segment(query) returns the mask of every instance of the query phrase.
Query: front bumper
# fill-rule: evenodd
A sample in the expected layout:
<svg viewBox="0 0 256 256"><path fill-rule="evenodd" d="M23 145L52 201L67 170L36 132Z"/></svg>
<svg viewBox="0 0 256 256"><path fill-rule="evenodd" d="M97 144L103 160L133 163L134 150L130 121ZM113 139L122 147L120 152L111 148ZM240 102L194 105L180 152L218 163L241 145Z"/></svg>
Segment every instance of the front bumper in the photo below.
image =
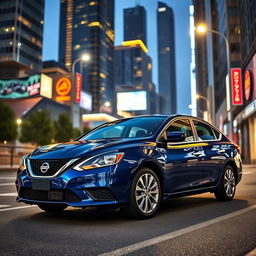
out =
<svg viewBox="0 0 256 256"><path fill-rule="evenodd" d="M130 189L129 175L118 175L118 166L110 166L96 169L83 171L79 172L72 169L68 169L56 177L52 178L32 178L26 169L22 172L18 171L16 182L16 186L18 194L17 201L20 202L24 202L30 204L41 204L45 203L50 204L64 204L68 206L77 207L108 205L113 205L122 204L127 202ZM31 187L34 180L43 180L51 184L49 189L36 188L35 186Z"/></svg>

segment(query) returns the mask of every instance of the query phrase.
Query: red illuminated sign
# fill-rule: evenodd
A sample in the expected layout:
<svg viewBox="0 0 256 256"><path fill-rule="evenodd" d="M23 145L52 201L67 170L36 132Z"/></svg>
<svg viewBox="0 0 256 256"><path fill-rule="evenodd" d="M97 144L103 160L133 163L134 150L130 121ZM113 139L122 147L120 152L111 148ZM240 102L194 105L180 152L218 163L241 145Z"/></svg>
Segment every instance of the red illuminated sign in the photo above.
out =
<svg viewBox="0 0 256 256"><path fill-rule="evenodd" d="M231 74L232 92L232 104L235 105L241 105L243 104L242 87L241 70L240 68L232 68L231 70Z"/></svg>
<svg viewBox="0 0 256 256"><path fill-rule="evenodd" d="M76 73L76 80L75 85L76 83L75 96L75 102L79 103L81 99L81 95L82 81L82 75L80 73Z"/></svg>

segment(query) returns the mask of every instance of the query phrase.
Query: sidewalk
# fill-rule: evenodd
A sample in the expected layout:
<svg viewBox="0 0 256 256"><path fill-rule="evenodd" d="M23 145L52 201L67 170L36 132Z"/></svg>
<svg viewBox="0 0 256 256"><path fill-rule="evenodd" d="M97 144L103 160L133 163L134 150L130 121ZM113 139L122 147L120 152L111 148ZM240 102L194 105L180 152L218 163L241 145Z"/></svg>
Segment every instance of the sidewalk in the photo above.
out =
<svg viewBox="0 0 256 256"><path fill-rule="evenodd" d="M0 172L16 172L18 170L19 166L17 165L9 166L11 165L0 165Z"/></svg>

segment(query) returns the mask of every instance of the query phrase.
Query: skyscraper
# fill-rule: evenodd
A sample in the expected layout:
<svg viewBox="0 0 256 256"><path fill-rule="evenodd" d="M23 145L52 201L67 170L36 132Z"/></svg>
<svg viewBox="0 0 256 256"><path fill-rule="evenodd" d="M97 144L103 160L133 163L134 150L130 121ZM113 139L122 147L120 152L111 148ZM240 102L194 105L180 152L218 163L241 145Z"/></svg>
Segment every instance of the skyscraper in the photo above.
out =
<svg viewBox="0 0 256 256"><path fill-rule="evenodd" d="M1 43L0 48L0 78L12 78L20 76L21 71L27 70L28 71L40 71L41 67L42 53L43 18L44 14L44 0L31 1L27 0L22 0L18 1L14 0L0 0L0 39Z"/></svg>
<svg viewBox="0 0 256 256"><path fill-rule="evenodd" d="M81 70L83 83L83 89L89 91L93 97L93 112L107 112L111 113L113 110L114 89L113 76L113 64L114 42L114 0L61 0L60 23L59 58L60 62L64 63L68 70L71 70L73 62L85 53L90 54L91 58L90 62L88 66L78 65L76 67L76 71Z"/></svg>
<svg viewBox="0 0 256 256"><path fill-rule="evenodd" d="M137 40L137 39L142 40L145 45L147 45L147 38L146 17L146 11L144 7L137 5L136 7L124 9L124 41Z"/></svg>
<svg viewBox="0 0 256 256"><path fill-rule="evenodd" d="M158 37L158 72L159 92L162 102L160 109L161 114L172 114L176 113L177 108L176 103L176 97L177 99L176 90L176 76L175 53L175 40L174 21L174 17L173 10L164 3L158 1L157 19Z"/></svg>
<svg viewBox="0 0 256 256"><path fill-rule="evenodd" d="M115 46L115 84L117 92L126 92L145 91L146 93L147 106L145 110L137 112L133 112L133 114L154 114L156 110L156 106L155 101L156 97L155 92L155 86L152 81L152 62L151 58L147 53L147 49L141 40L132 41L125 41L122 46Z"/></svg>

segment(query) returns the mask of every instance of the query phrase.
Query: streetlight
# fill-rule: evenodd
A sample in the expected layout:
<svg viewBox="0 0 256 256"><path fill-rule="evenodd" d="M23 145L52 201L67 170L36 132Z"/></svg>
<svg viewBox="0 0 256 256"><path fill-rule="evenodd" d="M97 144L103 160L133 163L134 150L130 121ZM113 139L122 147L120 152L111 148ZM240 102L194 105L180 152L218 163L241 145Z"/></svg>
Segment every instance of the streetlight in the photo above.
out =
<svg viewBox="0 0 256 256"><path fill-rule="evenodd" d="M210 104L208 98L205 97L205 96L198 94L196 94L196 98L197 100L201 99L205 100L207 107L207 113L208 111L207 118L208 120L206 121L210 121Z"/></svg>
<svg viewBox="0 0 256 256"><path fill-rule="evenodd" d="M16 122L19 127L22 123L22 119L18 118L16 121Z"/></svg>
<svg viewBox="0 0 256 256"><path fill-rule="evenodd" d="M75 74L75 66L78 62L82 61L85 62L89 62L91 58L89 54L83 54L83 55L75 60L72 65L72 71L71 69L72 75L72 98L71 96L72 104L72 123L76 125L76 118L78 118L79 127L75 127L80 129L80 113L78 104L74 101L75 95L75 79L76 81Z"/></svg>
<svg viewBox="0 0 256 256"><path fill-rule="evenodd" d="M230 71L231 67L230 62L230 54L229 43L227 37L223 34L217 31L210 29L204 24L200 24L195 28L196 32L200 33L205 34L208 32L210 32L218 35L222 38L224 39L226 48L227 67L228 75L228 90L229 92L227 96L227 109L229 122L230 138L231 139L233 140L233 120L232 105L231 98L232 100L232 95L231 90L232 92L231 85L231 75Z"/></svg>

